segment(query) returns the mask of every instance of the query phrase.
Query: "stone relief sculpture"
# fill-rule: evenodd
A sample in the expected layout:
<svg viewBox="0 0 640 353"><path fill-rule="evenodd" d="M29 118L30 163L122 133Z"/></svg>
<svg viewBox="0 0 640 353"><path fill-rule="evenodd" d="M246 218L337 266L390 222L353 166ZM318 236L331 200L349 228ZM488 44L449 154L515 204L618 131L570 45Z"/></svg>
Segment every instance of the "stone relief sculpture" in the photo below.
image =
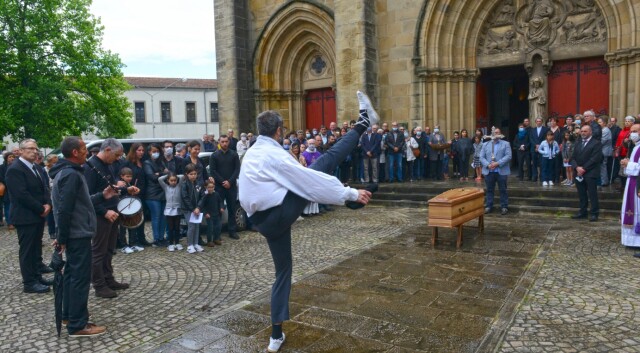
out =
<svg viewBox="0 0 640 353"><path fill-rule="evenodd" d="M528 97L529 103L530 118L534 119L538 117L542 118L546 117L546 94L543 86L544 82L542 77L537 76L532 78L530 83L531 89Z"/></svg>
<svg viewBox="0 0 640 353"><path fill-rule="evenodd" d="M495 19L493 22L495 24L510 23L514 20L515 10L512 0L506 0L500 9L500 10Z"/></svg>
<svg viewBox="0 0 640 353"><path fill-rule="evenodd" d="M526 38L530 43L540 45L548 43L551 38L551 34L553 29L551 20L554 15L555 9L552 3L548 0L534 0L532 4L529 7L525 17L527 24Z"/></svg>
<svg viewBox="0 0 640 353"><path fill-rule="evenodd" d="M493 30L488 30L487 37L488 35L486 49L488 54L498 53L506 51L515 51L519 49L519 44L517 40L515 31L511 30L506 31L503 35L497 34L492 31Z"/></svg>
<svg viewBox="0 0 640 353"><path fill-rule="evenodd" d="M572 13L576 12L587 11L591 10L595 7L595 3L594 0L572 0L574 1L569 1L567 2L568 12Z"/></svg>
<svg viewBox="0 0 640 353"><path fill-rule="evenodd" d="M602 41L606 40L606 34L605 37L601 37L602 32L599 27L606 28L604 24L600 25L603 21L601 13L598 9L588 12L588 15L581 19L577 16L571 19L573 21L567 21L562 27L563 31L562 38L563 43L575 44L596 41Z"/></svg>

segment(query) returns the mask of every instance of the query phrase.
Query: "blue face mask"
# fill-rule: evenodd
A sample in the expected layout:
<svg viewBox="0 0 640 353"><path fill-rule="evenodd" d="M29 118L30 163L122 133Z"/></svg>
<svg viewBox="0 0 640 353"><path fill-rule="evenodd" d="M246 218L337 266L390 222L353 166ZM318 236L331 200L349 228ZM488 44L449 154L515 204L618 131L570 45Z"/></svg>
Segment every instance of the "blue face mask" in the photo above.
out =
<svg viewBox="0 0 640 353"><path fill-rule="evenodd" d="M420 131L415 134L419 137L420 137L422 133L421 131Z"/></svg>
<svg viewBox="0 0 640 353"><path fill-rule="evenodd" d="M519 128L519 132L523 132L526 130L523 128Z"/></svg>
<svg viewBox="0 0 640 353"><path fill-rule="evenodd" d="M283 144L283 148L286 150L289 150L290 149L290 145L286 144L284 146Z"/></svg>
<svg viewBox="0 0 640 353"><path fill-rule="evenodd" d="M307 132L306 137L308 140L311 136L311 134L309 133L308 134Z"/></svg>

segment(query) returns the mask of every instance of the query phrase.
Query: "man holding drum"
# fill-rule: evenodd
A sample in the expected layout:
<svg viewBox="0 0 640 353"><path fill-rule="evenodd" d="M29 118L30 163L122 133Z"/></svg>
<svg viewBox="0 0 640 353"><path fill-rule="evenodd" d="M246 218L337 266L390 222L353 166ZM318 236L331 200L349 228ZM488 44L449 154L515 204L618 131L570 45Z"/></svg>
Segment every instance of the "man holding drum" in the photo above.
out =
<svg viewBox="0 0 640 353"><path fill-rule="evenodd" d="M119 224L117 208L119 198L113 198L94 206L97 217L97 230L92 242L92 274L91 279L96 297L107 298L117 297L116 290L128 289L130 284L117 282L113 276L112 257L115 251L117 239L119 232ZM100 192L117 180L112 165L123 156L123 145L114 138L107 138L103 142L97 155L89 159L84 166L84 173L90 195ZM134 186L130 186L126 189L130 195L136 195L140 190ZM122 180L117 183L118 188L127 186Z"/></svg>
<svg viewBox="0 0 640 353"><path fill-rule="evenodd" d="M93 205L102 203L116 195L116 189L109 186L97 193L90 195L83 175L82 166L85 162L88 151L84 142L80 137L66 137L61 145L61 151L65 158L61 160L52 167L49 173L54 180L52 191L52 202L54 207L54 217L58 228L57 237L53 244L60 253L66 252L66 265L64 269L63 309L62 320L67 320L67 327L70 337L85 337L99 335L105 332L107 328L88 323L88 303L89 285L91 273L90 267L91 259L91 240L96 232L96 216Z"/></svg>

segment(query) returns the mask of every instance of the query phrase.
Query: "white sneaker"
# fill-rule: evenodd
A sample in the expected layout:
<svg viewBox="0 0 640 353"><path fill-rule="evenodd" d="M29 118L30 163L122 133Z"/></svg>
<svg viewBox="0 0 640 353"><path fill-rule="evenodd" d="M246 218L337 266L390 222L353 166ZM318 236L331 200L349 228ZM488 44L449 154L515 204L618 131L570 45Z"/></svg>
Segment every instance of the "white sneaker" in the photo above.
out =
<svg viewBox="0 0 640 353"><path fill-rule="evenodd" d="M130 248L137 252L140 252L144 250L144 248L139 246L133 246Z"/></svg>
<svg viewBox="0 0 640 353"><path fill-rule="evenodd" d="M545 181L543 181L542 186L548 186L548 183Z"/></svg>
<svg viewBox="0 0 640 353"><path fill-rule="evenodd" d="M174 252L175 250L175 246L172 244L167 247L167 248L169 252Z"/></svg>
<svg viewBox="0 0 640 353"><path fill-rule="evenodd" d="M271 353L275 353L278 352L285 340L285 335L283 331L281 339L275 339L270 337L270 343L268 347L267 351Z"/></svg>
<svg viewBox="0 0 640 353"><path fill-rule="evenodd" d="M553 181L549 181L549 186L554 186L554 185Z"/></svg>
<svg viewBox="0 0 640 353"><path fill-rule="evenodd" d="M121 249L121 252L126 254L130 254L134 252L134 250L130 247L125 247Z"/></svg>
<svg viewBox="0 0 640 353"><path fill-rule="evenodd" d="M189 245L187 249L187 252L190 254L192 254L196 252L196 250L194 246L193 245Z"/></svg>
<svg viewBox="0 0 640 353"><path fill-rule="evenodd" d="M359 104L360 109L366 109L369 120L369 126L373 126L379 122L379 118L378 115L374 109L368 96L364 93L360 91L357 91L357 96Z"/></svg>
<svg viewBox="0 0 640 353"><path fill-rule="evenodd" d="M180 244L176 244L175 247L175 249L179 251L183 250L183 246Z"/></svg>
<svg viewBox="0 0 640 353"><path fill-rule="evenodd" d="M203 252L204 250L204 248L198 244L195 245L195 250L198 252Z"/></svg>

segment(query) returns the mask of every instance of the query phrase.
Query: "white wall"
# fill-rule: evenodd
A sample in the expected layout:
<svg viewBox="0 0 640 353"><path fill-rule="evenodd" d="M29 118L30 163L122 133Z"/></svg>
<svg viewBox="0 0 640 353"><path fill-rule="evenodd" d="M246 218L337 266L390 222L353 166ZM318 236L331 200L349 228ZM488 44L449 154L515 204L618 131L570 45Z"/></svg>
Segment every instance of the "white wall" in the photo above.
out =
<svg viewBox="0 0 640 353"><path fill-rule="evenodd" d="M210 116L210 103L217 103L218 97L217 90L170 88L164 90L135 88L124 93L131 104L130 109L133 117L134 127L137 131L131 138L201 138L204 133L214 134L217 138L220 134L219 123L212 123ZM146 123L135 123L134 102L145 102ZM161 117L161 102L171 102L172 123L163 123ZM194 102L196 109L196 123L186 123L186 102ZM153 110L152 107L152 98L153 94Z"/></svg>

